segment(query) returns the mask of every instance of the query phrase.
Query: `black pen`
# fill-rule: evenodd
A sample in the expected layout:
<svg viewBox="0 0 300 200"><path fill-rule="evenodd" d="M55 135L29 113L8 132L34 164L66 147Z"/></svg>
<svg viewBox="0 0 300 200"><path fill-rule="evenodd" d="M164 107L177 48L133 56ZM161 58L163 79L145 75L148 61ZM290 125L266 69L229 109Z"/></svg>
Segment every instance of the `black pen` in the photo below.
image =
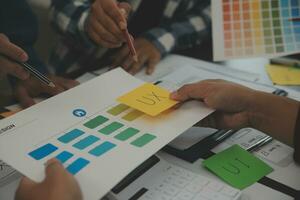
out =
<svg viewBox="0 0 300 200"><path fill-rule="evenodd" d="M288 96L288 93L284 90L280 89L277 89L271 93L278 96L284 96L284 97Z"/></svg>
<svg viewBox="0 0 300 200"><path fill-rule="evenodd" d="M17 62L18 63L21 65L34 76L39 80L44 83L50 87L55 87L55 84L44 75L37 70L33 67L27 63Z"/></svg>
<svg viewBox="0 0 300 200"><path fill-rule="evenodd" d="M157 85L163 82L164 81L159 80L161 81L157 81L152 84Z"/></svg>
<svg viewBox="0 0 300 200"><path fill-rule="evenodd" d="M24 68L30 73L34 76L39 80L44 83L50 87L55 87L55 84L44 75L36 69L29 64L25 62L20 62L13 59L5 55L1 54L1 56L3 56L9 60L13 62L15 62L22 66Z"/></svg>

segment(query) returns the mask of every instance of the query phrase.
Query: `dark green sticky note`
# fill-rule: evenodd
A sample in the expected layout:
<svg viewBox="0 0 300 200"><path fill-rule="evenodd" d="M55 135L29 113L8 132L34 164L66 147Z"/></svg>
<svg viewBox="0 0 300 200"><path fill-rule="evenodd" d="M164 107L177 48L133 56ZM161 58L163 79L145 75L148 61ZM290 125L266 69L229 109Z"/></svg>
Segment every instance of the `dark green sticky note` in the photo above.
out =
<svg viewBox="0 0 300 200"><path fill-rule="evenodd" d="M222 179L232 186L239 189L243 189L251 185L259 180L274 170L262 161L251 154L237 145L234 145L229 148L211 157L204 161L203 160L203 165Z"/></svg>

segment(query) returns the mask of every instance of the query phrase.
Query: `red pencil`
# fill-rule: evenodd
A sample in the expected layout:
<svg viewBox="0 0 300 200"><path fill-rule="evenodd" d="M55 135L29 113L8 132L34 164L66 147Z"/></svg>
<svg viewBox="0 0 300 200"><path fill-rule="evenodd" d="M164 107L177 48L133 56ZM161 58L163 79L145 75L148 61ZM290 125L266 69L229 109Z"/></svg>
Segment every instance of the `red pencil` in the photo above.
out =
<svg viewBox="0 0 300 200"><path fill-rule="evenodd" d="M135 62L138 62L138 58L134 44L132 38L129 33L127 28L123 30L124 35L126 38L128 47L130 51L130 53L132 57Z"/></svg>

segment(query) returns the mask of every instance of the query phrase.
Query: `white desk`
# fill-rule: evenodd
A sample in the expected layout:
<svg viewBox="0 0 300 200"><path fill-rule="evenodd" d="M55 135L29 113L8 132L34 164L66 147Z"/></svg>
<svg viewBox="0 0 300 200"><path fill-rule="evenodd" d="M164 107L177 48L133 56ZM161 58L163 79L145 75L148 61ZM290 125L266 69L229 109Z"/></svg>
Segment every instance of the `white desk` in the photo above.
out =
<svg viewBox="0 0 300 200"><path fill-rule="evenodd" d="M147 76L143 71L136 75L143 80L151 82L157 80L183 65L191 65L195 67L199 67L204 68L208 70L215 70L225 75L238 77L239 79L243 79L251 82L260 82L265 83L261 77L261 75L256 73L259 71L250 72L240 71L236 69L207 63L197 60L189 58L177 56L170 56L162 61L157 68L155 72L152 76ZM256 183L243 191L243 200L250 199L259 199L272 200L276 199L287 200L292 199L292 198L258 183ZM284 169L277 169L269 176L275 179L285 179L284 183L298 190L300 189L300 182L297 177L299 177L300 171L300 167L294 164L292 164ZM211 174L206 170L201 168L201 159L193 164L190 164L182 160L176 158L167 154L161 152L158 154L168 161L186 168L192 171L212 178L217 179L216 177ZM0 199L11 200L14 198L14 193L17 187L19 180L17 180L1 188L0 189ZM289 90L288 91L290 94L300 100L300 96L297 91ZM265 88L269 91L273 90L272 86L268 85L262 85L261 87Z"/></svg>

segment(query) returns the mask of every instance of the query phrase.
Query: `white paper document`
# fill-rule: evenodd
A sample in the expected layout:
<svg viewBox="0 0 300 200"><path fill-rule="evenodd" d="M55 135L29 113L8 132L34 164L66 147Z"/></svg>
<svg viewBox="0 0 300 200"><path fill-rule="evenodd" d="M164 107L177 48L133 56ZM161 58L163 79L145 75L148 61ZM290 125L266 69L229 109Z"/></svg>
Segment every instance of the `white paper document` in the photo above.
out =
<svg viewBox="0 0 300 200"><path fill-rule="evenodd" d="M213 111L205 107L201 102L193 101L185 104L178 109L153 117L147 116L117 103L116 99L123 94L128 92L143 84L143 82L131 76L121 69L115 69L90 81L40 103L13 116L0 121L0 158L7 163L25 175L36 181L41 181L44 177L44 163L49 159L55 157L62 161L68 171L75 175L81 187L84 199L93 200L101 198L129 173L140 164L194 124L208 115Z"/></svg>

